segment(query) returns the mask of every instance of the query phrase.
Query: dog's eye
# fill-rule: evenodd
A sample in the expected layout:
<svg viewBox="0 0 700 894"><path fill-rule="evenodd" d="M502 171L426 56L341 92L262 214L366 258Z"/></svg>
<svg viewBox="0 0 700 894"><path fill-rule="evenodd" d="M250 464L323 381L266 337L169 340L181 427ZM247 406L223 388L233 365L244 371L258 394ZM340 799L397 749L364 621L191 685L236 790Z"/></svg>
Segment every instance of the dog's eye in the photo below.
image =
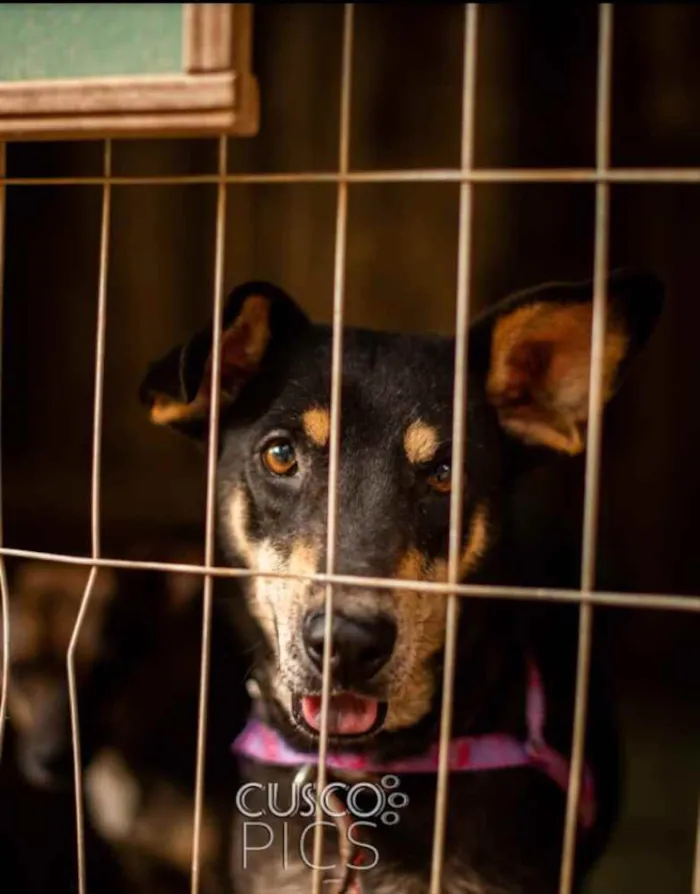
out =
<svg viewBox="0 0 700 894"><path fill-rule="evenodd" d="M440 463L434 470L428 479L428 485L434 490L440 493L449 493L451 490L451 466L447 463Z"/></svg>
<svg viewBox="0 0 700 894"><path fill-rule="evenodd" d="M262 461L268 471L274 475L290 477L297 471L297 461L294 447L290 441L282 439L278 439L267 444L262 452Z"/></svg>

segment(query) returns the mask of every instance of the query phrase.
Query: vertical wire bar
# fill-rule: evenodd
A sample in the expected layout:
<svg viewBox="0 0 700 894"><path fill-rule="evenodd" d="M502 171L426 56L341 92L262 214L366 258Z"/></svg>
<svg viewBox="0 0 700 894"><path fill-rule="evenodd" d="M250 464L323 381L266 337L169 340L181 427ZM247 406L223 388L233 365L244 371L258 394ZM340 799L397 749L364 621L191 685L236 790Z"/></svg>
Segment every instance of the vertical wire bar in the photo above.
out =
<svg viewBox="0 0 700 894"><path fill-rule="evenodd" d="M452 490L450 508L448 583L459 584L462 534L463 489L467 410L468 337L471 283L472 184L464 180L460 185L460 202L458 248L458 263L453 414ZM453 713L454 673L457 654L457 628L460 608L459 595L450 592L447 598L444 671L442 699L435 823L433 841L430 894L441 893L448 798L448 759ZM461 137L461 168L468 171L473 167L478 33L478 3L469 3L465 11L464 56Z"/></svg>
<svg viewBox="0 0 700 894"><path fill-rule="evenodd" d="M339 177L338 181L333 308L331 385L326 563L326 573L332 575L335 563L340 444L340 430L345 282L348 200L348 183L346 177L349 166L349 152L354 24L354 4L347 2L344 6L343 38L341 74L339 154ZM333 609L333 583L327 583L325 591L324 650L323 654L321 716L317 784L316 826L314 830L312 894L321 894L323 887L321 863L323 843L323 815L320 796L326 785L326 764L328 748L328 718L331 683L331 648Z"/></svg>
<svg viewBox="0 0 700 894"><path fill-rule="evenodd" d="M104 366L106 326L106 306L109 260L111 208L111 179L112 143L106 139L104 147L104 181L102 193L102 202L95 357L92 459L91 502L91 521L92 559L99 559L101 551L100 535L101 523L101 460ZM85 894L86 888L83 796L79 716L74 660L75 651L80 632L89 604L99 569L93 564L83 595L67 652L67 667L74 766L77 856L78 866L78 894Z"/></svg>
<svg viewBox="0 0 700 894"><path fill-rule="evenodd" d="M219 440L221 357L221 335L223 318L226 234L227 187L226 182L228 139L225 135L219 141L214 276L214 298L212 330L211 397L207 469L205 548L205 565L210 568L214 563L216 508L216 476ZM191 887L192 894L198 894L201 875L201 835L203 812L208 711L213 591L214 577L207 573L204 579L201 658L197 745Z"/></svg>
<svg viewBox="0 0 700 894"><path fill-rule="evenodd" d="M698 815L696 837L696 843L694 861L693 879L692 886L692 894L700 894L700 800L698 806Z"/></svg>
<svg viewBox="0 0 700 894"><path fill-rule="evenodd" d="M602 438L603 387L603 361L605 345L608 255L609 251L610 195L609 183L601 181L596 184L595 201L594 287L589 402L588 445L586 461L584 518L581 575L581 590L585 593L594 590L599 507L599 486ZM593 620L593 606L583 601L579 609L579 625L577 671L570 775L566 812L559 894L570 894L573 885L581 783L585 754L585 741ZM613 32L613 4L600 4L599 11L596 133L596 171L602 174L609 169Z"/></svg>
<svg viewBox="0 0 700 894"><path fill-rule="evenodd" d="M4 272L6 201L6 186L2 180L6 175L6 144L0 140L0 546L4 545L3 497L2 488L2 408L3 404L2 391L3 386L4 328ZM0 600L2 619L2 676L0 700L0 763L2 759L9 685L10 639L9 594L4 556L0 556Z"/></svg>

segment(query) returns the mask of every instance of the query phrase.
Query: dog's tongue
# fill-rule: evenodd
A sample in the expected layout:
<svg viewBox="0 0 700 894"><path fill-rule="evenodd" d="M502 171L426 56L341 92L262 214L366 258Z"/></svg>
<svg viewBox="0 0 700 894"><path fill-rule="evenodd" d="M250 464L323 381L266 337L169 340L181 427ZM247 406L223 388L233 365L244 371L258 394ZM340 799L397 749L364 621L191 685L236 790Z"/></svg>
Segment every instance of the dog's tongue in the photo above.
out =
<svg viewBox="0 0 700 894"><path fill-rule="evenodd" d="M339 735L360 735L370 730L377 720L378 710L378 703L375 699L365 698L348 693L331 696L329 701L328 722L328 729L330 734ZM321 722L321 696L306 696L301 698L301 708L305 722L315 731L320 732Z"/></svg>

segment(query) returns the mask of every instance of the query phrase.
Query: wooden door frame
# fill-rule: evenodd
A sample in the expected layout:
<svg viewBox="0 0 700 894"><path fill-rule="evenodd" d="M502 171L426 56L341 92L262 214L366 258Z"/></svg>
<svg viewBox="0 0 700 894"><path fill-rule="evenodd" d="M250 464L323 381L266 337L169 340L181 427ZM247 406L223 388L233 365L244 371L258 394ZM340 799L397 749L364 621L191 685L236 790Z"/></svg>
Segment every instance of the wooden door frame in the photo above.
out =
<svg viewBox="0 0 700 894"><path fill-rule="evenodd" d="M200 4L183 4L183 72L170 75L140 75L0 82L0 140L37 139L94 139L113 136L183 136L227 133L238 137L256 134L259 123L259 99L257 82L251 71L252 39L252 3Z"/></svg>

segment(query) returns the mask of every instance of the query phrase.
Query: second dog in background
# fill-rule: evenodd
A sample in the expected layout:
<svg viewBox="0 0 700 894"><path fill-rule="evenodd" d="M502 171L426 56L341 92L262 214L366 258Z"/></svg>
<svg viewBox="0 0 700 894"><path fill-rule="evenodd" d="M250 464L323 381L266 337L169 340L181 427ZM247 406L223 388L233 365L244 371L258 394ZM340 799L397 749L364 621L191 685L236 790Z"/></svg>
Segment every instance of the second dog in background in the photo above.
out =
<svg viewBox="0 0 700 894"><path fill-rule="evenodd" d="M80 717L88 841L88 865L101 891L121 875L121 891L166 892L188 891L192 860L195 763L201 651L202 585L199 575L100 569L78 642L75 660ZM73 760L65 656L90 570L43 563L22 563L11 578L11 677L8 706L18 764L29 784L58 796L73 784ZM242 672L230 674L236 653L228 639L228 627L217 622L215 609L206 763L206 794L201 841L203 894L218 894L225 873L231 791L235 788L235 767L228 749L246 714ZM170 549L169 562L201 564L200 552L185 545ZM108 845L115 858L111 869L90 858L95 837ZM67 824L72 823L72 799L64 799ZM152 550L139 549L133 557L152 558Z"/></svg>

